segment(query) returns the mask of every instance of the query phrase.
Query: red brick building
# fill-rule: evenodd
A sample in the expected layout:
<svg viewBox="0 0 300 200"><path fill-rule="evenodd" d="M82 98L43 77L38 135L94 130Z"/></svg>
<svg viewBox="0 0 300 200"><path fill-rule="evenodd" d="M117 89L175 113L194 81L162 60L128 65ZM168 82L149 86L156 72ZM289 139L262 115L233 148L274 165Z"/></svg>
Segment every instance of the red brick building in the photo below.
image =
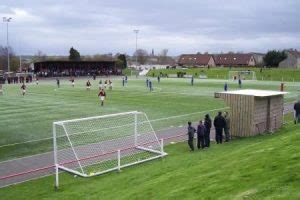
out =
<svg viewBox="0 0 300 200"><path fill-rule="evenodd" d="M226 67L230 66L234 67L243 66L255 66L256 64L253 54L242 54L236 53L238 54L222 54L214 55L214 58L216 66L222 66Z"/></svg>
<svg viewBox="0 0 300 200"><path fill-rule="evenodd" d="M208 66L212 67L216 66L215 61L213 56L208 54L184 54L180 56L178 61L178 65L185 66L205 67L209 67Z"/></svg>

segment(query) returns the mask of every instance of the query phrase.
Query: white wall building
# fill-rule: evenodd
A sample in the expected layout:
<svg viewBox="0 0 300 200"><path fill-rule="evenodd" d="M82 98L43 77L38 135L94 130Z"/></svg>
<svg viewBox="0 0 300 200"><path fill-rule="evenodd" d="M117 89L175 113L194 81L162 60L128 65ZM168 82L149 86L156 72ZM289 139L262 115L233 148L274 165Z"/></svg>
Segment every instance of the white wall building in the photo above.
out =
<svg viewBox="0 0 300 200"><path fill-rule="evenodd" d="M298 68L299 70L300 66L300 52L298 51L285 51L286 55L287 53L287 58L281 62L279 63L279 67L284 68Z"/></svg>

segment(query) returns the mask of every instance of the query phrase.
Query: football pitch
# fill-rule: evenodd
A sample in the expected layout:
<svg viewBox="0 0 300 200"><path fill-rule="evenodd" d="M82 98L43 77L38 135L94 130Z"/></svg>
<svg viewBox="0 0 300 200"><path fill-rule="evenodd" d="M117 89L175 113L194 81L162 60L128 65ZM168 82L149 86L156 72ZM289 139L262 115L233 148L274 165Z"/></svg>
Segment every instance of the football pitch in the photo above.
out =
<svg viewBox="0 0 300 200"><path fill-rule="evenodd" d="M107 95L105 104L102 108L97 97L100 77L96 81L91 80L92 86L91 90L87 91L85 85L88 78L81 78L76 80L74 89L67 79L62 79L60 88L57 88L55 80L44 80L40 81L38 86L34 83L28 84L27 88L27 92L25 96L21 96L20 85L4 85L4 93L0 98L0 125L1 129L0 142L0 161L24 156L51 151L52 149L52 123L55 121L116 113L131 111L138 111L145 112L151 121L155 130L160 130L166 128L185 125L190 120L195 122L203 118L207 112L214 116L218 110L226 107L225 103L220 99L214 99L214 92L222 91L225 81L229 83L229 90L233 90L238 89L238 83L226 80L205 80L195 79L194 85L192 86L189 79L182 79L162 78L159 84L156 78L152 78L154 91L150 92L146 85L145 78L129 77L128 83L123 87L121 77L112 77L113 85L112 91L106 89ZM255 89L278 90L281 82L255 81L244 81L243 85L243 89L250 88ZM298 90L300 87L300 83L291 83L285 83L285 90L289 92L285 97L285 102L290 102L295 101L298 97ZM103 81L109 78L101 78Z"/></svg>

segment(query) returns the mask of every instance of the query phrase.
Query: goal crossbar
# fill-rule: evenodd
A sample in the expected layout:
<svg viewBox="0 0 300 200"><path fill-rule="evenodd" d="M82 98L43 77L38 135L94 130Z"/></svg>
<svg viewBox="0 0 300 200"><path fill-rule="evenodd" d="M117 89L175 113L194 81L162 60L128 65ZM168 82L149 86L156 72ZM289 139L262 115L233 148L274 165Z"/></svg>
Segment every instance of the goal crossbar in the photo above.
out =
<svg viewBox="0 0 300 200"><path fill-rule="evenodd" d="M256 75L255 71L247 70L249 71L229 71L228 74L228 79L233 79L234 77L232 76L237 76L234 78L238 79L239 78L238 76L242 77L243 78L249 77L252 80L256 80Z"/></svg>
<svg viewBox="0 0 300 200"><path fill-rule="evenodd" d="M135 114L143 113L141 112L136 111L132 111L130 112L126 112L111 114L104 115L98 116L88 117L84 118L80 118L68 120L67 120L52 122L57 125L62 125L63 123L76 122L85 121L89 120L105 118L110 117L126 115Z"/></svg>

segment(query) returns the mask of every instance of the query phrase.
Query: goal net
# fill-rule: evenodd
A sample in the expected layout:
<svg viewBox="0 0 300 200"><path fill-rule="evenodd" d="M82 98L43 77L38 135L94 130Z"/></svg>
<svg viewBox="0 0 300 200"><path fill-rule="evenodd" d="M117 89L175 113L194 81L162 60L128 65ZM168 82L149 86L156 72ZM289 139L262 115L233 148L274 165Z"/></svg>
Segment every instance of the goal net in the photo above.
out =
<svg viewBox="0 0 300 200"><path fill-rule="evenodd" d="M167 155L163 149L163 139L159 140L146 114L142 112L135 111L85 118L70 120L55 122L53 124L53 134L54 156L56 178L56 182L55 186L58 187L59 183L58 176L59 170L66 171L78 176L87 177L98 175L129 166L162 157Z"/></svg>
<svg viewBox="0 0 300 200"><path fill-rule="evenodd" d="M228 74L228 79L234 80L238 80L240 78L243 80L256 80L256 73L253 71L247 70L249 71L229 71Z"/></svg>

